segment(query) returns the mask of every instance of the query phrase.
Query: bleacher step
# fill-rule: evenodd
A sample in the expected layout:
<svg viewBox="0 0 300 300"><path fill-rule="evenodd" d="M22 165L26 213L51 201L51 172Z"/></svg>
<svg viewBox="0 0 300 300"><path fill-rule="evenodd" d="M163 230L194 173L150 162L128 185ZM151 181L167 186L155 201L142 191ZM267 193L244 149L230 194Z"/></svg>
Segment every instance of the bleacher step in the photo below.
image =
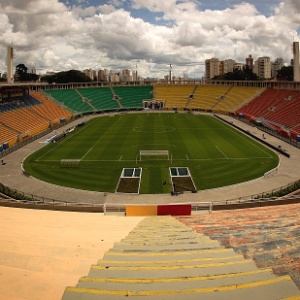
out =
<svg viewBox="0 0 300 300"><path fill-rule="evenodd" d="M194 258L187 257L179 259L177 257L173 257L173 259L165 260L158 260L160 259L152 260L138 260L137 256L135 261L131 260L99 260L97 265L100 266L156 266L166 266L171 265L175 266L182 265L206 263L214 263L228 261L243 261L244 257L240 255L235 255L233 256L217 257L203 258L198 256Z"/></svg>
<svg viewBox="0 0 300 300"><path fill-rule="evenodd" d="M199 276L208 276L232 273L241 272L247 272L257 270L257 268L252 260L242 260L238 261L210 262L190 265L170 266L159 267L161 266L150 266L126 267L128 266L119 267L99 266L95 265L91 266L91 268L87 276L90 277L111 277L118 278L116 277L127 278L158 278L162 277L167 278L188 277L190 276L194 277Z"/></svg>
<svg viewBox="0 0 300 300"><path fill-rule="evenodd" d="M103 259L114 260L116 261L121 260L131 261L142 260L150 261L165 260L177 260L206 258L223 257L231 256L236 255L232 248L226 248L221 247L205 250L179 251L173 252L175 251L167 252L153 252L149 253L145 252L141 252L138 256L133 251L132 253L128 252L116 251L112 249L105 253Z"/></svg>
<svg viewBox="0 0 300 300"><path fill-rule="evenodd" d="M288 276L280 277L270 280L254 281L250 283L245 283L221 286L201 287L196 286L190 289L182 289L178 288L178 284L173 284L170 290L164 288L161 291L158 286L157 289L151 290L146 289L141 291L132 290L128 288L124 290L118 290L79 288L67 288L63 298L63 300L99 300L103 299L107 300L130 298L134 299L161 300L180 300L184 299L195 300L203 299L208 300L216 300L225 299L238 300L242 299L245 300L262 299L266 300L283 299L289 300L296 299L296 295L298 295L298 290L290 280Z"/></svg>
<svg viewBox="0 0 300 300"><path fill-rule="evenodd" d="M143 266L147 267L156 266L177 266L186 265L210 263L214 263L230 261L244 261L244 257L241 255L233 255L235 256L220 257L202 258L200 257L192 259L190 258L182 259L158 260L160 259L154 260L149 261L145 260L142 261L138 259L134 261L130 260L107 260L103 259L98 261L97 265L105 267L110 266L110 267L125 266L132 267Z"/></svg>
<svg viewBox="0 0 300 300"><path fill-rule="evenodd" d="M108 278L111 280L104 280L107 278L91 278L87 277L80 280L77 286L79 288L99 289L108 290L134 290L138 292L147 290L151 291L160 290L171 290L175 288L177 290L191 290L196 288L201 289L219 286L227 286L243 284L249 284L253 282L262 282L275 279L277 277L272 274L272 270L270 269L264 272L251 272L224 274L217 276L204 276L176 278L134 279L130 279L126 278L122 279L114 280L114 278Z"/></svg>
<svg viewBox="0 0 300 300"><path fill-rule="evenodd" d="M159 300L198 299L202 298L208 300L225 299L242 300L259 299L263 294L263 299L278 299L292 297L299 294L299 291L289 276L276 276L271 269L258 269L253 261L235 253L232 249L227 249L220 246L219 242L212 240L206 236L198 233L174 218L170 217L149 217L142 220L128 236L115 244L96 265L91 266L89 273L80 279L77 286L67 288L62 299L67 300L94 300L103 299L107 300L128 297L136 299Z"/></svg>

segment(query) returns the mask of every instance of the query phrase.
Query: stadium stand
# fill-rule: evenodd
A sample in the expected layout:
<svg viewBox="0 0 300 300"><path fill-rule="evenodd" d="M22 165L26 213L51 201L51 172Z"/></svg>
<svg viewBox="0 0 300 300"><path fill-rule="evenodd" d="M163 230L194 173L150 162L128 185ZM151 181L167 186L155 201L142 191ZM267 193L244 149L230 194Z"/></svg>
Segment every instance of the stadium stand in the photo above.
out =
<svg viewBox="0 0 300 300"><path fill-rule="evenodd" d="M5 100L1 101L0 108L0 113L18 109L24 108L32 106L40 105L41 103L30 95L23 95L25 96L20 96L12 97L8 99L3 99Z"/></svg>
<svg viewBox="0 0 300 300"><path fill-rule="evenodd" d="M9 111L7 112L1 113L1 123L5 125L15 131L25 136L31 136L37 133L47 129L49 126L49 121L48 121L37 114L33 112L28 108L24 108L22 109Z"/></svg>
<svg viewBox="0 0 300 300"><path fill-rule="evenodd" d="M300 286L300 263L299 256L300 252L299 235L299 226L300 204L291 204L278 206L226 211L216 211L209 215L194 216L188 217L178 217L178 219L198 232L220 242L220 244L227 248L231 248L236 252L243 255L244 257L253 259L257 266L261 269L268 268L272 268L274 273L280 275L289 274L299 288Z"/></svg>
<svg viewBox="0 0 300 300"><path fill-rule="evenodd" d="M293 126L290 131L291 137L296 140L299 140L300 132L300 124L296 124L298 125Z"/></svg>
<svg viewBox="0 0 300 300"><path fill-rule="evenodd" d="M9 110L17 109L18 107L16 101L11 100L11 101L8 102L4 101L2 102L1 100L0 107L0 112L11 111Z"/></svg>
<svg viewBox="0 0 300 300"><path fill-rule="evenodd" d="M300 123L300 105L299 107L300 92L296 90L275 89L269 88L259 96L249 103L237 110L236 114L246 119L254 122L259 121L265 126L276 131L280 134L287 137L292 136L295 140L300 132L298 130L298 126Z"/></svg>
<svg viewBox="0 0 300 300"><path fill-rule="evenodd" d="M75 112L79 114L84 113L93 112L93 109L87 102L83 101L82 97L73 89L69 89L67 90L49 90L45 91L45 94L52 99L64 106L68 108L70 111Z"/></svg>
<svg viewBox="0 0 300 300"><path fill-rule="evenodd" d="M5 99L2 104L2 109L0 113L0 145L3 143L8 143L9 147L13 145L17 142L22 142L26 139L49 128L55 124L60 124L61 121L65 122L71 119L72 115L69 111L61 107L41 93L36 92L29 95L13 97Z"/></svg>
<svg viewBox="0 0 300 300"><path fill-rule="evenodd" d="M154 96L153 98L156 100L165 100L165 108L169 109L173 109L175 107L179 110L183 110L186 108L191 96L192 96L194 91L195 87L194 85L170 86L162 85L156 85L153 92Z"/></svg>
<svg viewBox="0 0 300 300"><path fill-rule="evenodd" d="M247 87L233 86L228 92L223 99L219 100L213 108L214 112L222 113L233 112L246 103L251 101L252 100L257 96L255 95L261 94L263 90L262 88L251 87Z"/></svg>
<svg viewBox="0 0 300 300"><path fill-rule="evenodd" d="M211 111L212 109L223 96L231 87L232 86L215 86L205 85L201 86L199 85L195 91L194 94L194 98L189 102L188 107L190 109L200 109L208 111Z"/></svg>
<svg viewBox="0 0 300 300"><path fill-rule="evenodd" d="M148 217L142 220L128 236L112 247L96 265L92 265L88 275L80 279L76 287L67 287L61 300L88 299L108 299L112 296L116 299L127 297L134 297L134 299L183 299L218 299L252 299L263 295L263 299L281 299L289 297L295 297L299 295L299 291L289 275L275 275L270 268L258 269L251 259L246 259L241 255L235 254L233 250L220 246L218 241L214 241L207 236L194 230L170 216L163 217ZM195 218L179 217L179 220L195 220ZM210 218L210 226L214 226L213 222L214 218Z"/></svg>
<svg viewBox="0 0 300 300"><path fill-rule="evenodd" d="M8 143L9 147L10 146L14 144L15 144L18 138L18 132L15 131L9 128L2 124L0 120L0 145L1 145L4 143Z"/></svg>
<svg viewBox="0 0 300 300"><path fill-rule="evenodd" d="M265 119L271 120L280 124L282 124L287 127L290 128L300 123L300 108L299 104L300 96L300 92L297 93L293 92L293 93L290 92L288 97L284 98L281 102L281 105L272 109L266 114L264 116Z"/></svg>
<svg viewBox="0 0 300 300"><path fill-rule="evenodd" d="M91 102L94 107L96 111L103 111L116 110L120 109L120 107L117 102L113 99L113 94L110 88L106 87L102 88L82 88L78 89L79 93L89 101Z"/></svg>
<svg viewBox="0 0 300 300"><path fill-rule="evenodd" d="M45 96L43 93L36 92L31 94L32 97L36 99L42 103L42 105L32 107L31 110L48 120L53 122L54 121L59 122L59 119L66 119L67 122L71 119L72 115L69 111L62 107Z"/></svg>
<svg viewBox="0 0 300 300"><path fill-rule="evenodd" d="M150 99L152 99L153 94L153 90L152 86L143 86L139 87L139 86L134 87L128 86L130 87L113 87L113 90L115 94L120 100L120 102L124 108L142 108L143 106L143 100Z"/></svg>
<svg viewBox="0 0 300 300"><path fill-rule="evenodd" d="M291 91L287 90L275 89L270 88L266 90L261 94L261 95L257 97L252 101L248 103L237 111L238 114L242 114L246 119L252 120L256 118L262 117L277 107L279 107L282 105L282 101L290 95Z"/></svg>

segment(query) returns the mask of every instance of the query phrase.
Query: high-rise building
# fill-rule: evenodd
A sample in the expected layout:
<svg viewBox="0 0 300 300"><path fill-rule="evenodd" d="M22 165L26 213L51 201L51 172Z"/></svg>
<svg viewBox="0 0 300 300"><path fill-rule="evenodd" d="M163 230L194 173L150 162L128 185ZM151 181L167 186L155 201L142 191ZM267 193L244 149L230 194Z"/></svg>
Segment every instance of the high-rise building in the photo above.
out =
<svg viewBox="0 0 300 300"><path fill-rule="evenodd" d="M106 69L101 70L103 69L99 70L98 71L98 81L103 82L107 82L108 80L108 70Z"/></svg>
<svg viewBox="0 0 300 300"><path fill-rule="evenodd" d="M120 78L121 81L125 82L129 82L133 80L131 74L130 70L126 69L124 70L122 70Z"/></svg>
<svg viewBox="0 0 300 300"><path fill-rule="evenodd" d="M247 59L246 57L246 66L248 66L248 67L252 72L253 70L253 60L252 55L249 55Z"/></svg>
<svg viewBox="0 0 300 300"><path fill-rule="evenodd" d="M274 78L276 77L279 70L281 70L281 69L284 65L284 60L282 58L278 58L272 63L271 70L271 77Z"/></svg>
<svg viewBox="0 0 300 300"><path fill-rule="evenodd" d="M246 64L240 63L235 63L234 69L239 70L243 70L245 65Z"/></svg>
<svg viewBox="0 0 300 300"><path fill-rule="evenodd" d="M130 76L130 70L126 69L125 69L123 70L122 71L122 75L125 76Z"/></svg>
<svg viewBox="0 0 300 300"><path fill-rule="evenodd" d="M86 69L82 72L87 76L92 80L95 80L96 78L96 71L91 69Z"/></svg>
<svg viewBox="0 0 300 300"><path fill-rule="evenodd" d="M220 75L220 62L218 58L213 58L205 60L205 79L208 80L213 78L216 76Z"/></svg>
<svg viewBox="0 0 300 300"><path fill-rule="evenodd" d="M299 59L299 42L293 42L293 59L294 57L293 64L294 81L300 81L300 76Z"/></svg>
<svg viewBox="0 0 300 300"><path fill-rule="evenodd" d="M254 68L254 73L256 73L258 77L265 79L270 79L271 77L271 62L270 58L265 56L266 57L260 57L255 61Z"/></svg>
<svg viewBox="0 0 300 300"><path fill-rule="evenodd" d="M29 69L28 68L28 73L32 74L36 74L36 69L37 68L33 67Z"/></svg>
<svg viewBox="0 0 300 300"><path fill-rule="evenodd" d="M120 74L115 72L112 70L110 70L108 74L108 81L111 82L120 82Z"/></svg>
<svg viewBox="0 0 300 300"><path fill-rule="evenodd" d="M226 73L233 72L234 70L235 64L236 64L235 60L231 59L228 59L224 61L224 73Z"/></svg>
<svg viewBox="0 0 300 300"><path fill-rule="evenodd" d="M225 74L225 62L224 61L220 61L219 64L219 75L221 75Z"/></svg>
<svg viewBox="0 0 300 300"><path fill-rule="evenodd" d="M135 82L139 81L138 72L137 71L133 71L132 74L132 78L134 82Z"/></svg>

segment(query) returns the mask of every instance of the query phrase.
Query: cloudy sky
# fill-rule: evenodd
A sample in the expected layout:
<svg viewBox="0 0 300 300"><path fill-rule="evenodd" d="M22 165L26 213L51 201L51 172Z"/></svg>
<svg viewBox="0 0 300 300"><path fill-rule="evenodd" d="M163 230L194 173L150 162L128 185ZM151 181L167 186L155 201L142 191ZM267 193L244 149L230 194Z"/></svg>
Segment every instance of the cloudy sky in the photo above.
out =
<svg viewBox="0 0 300 300"><path fill-rule="evenodd" d="M6 71L6 47L13 43L15 54L14 66L22 62L28 67L35 67L38 73L75 69L82 70L86 68L122 70L126 68L133 70L137 69L140 76L147 77L162 77L168 74L169 67L172 63L173 75L180 76L186 74L197 79L203 75L205 59L216 57L220 59L234 59L238 62L245 62L245 58L251 53L255 60L260 56L268 56L273 60L280 56L288 65L292 56L291 45L294 40L299 41L300 33L300 0L294 0L116 0L0 0L0 71Z"/></svg>

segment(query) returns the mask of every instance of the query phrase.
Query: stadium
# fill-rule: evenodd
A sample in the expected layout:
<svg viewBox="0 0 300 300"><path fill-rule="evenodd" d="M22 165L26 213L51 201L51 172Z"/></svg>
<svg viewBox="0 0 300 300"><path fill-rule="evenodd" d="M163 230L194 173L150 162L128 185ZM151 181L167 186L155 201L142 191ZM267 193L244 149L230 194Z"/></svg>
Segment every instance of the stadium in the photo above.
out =
<svg viewBox="0 0 300 300"><path fill-rule="evenodd" d="M300 82L253 82L211 81L156 84L151 83L99 86L98 82L63 84L4 84L0 86L1 99L0 126L1 240L5 241L2 251L1 271L3 299L118 299L125 296L137 299L200 299L252 299L256 297L266 299L299 299L300 276L299 257L299 221L300 209L298 196L300 172L298 168L300 137Z"/></svg>

